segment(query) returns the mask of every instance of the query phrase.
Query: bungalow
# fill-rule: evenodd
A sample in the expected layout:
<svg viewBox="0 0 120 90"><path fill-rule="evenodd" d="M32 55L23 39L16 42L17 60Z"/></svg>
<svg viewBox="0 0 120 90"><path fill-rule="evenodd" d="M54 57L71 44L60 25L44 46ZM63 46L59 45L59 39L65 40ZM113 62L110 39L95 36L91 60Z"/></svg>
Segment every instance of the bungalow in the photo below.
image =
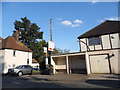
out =
<svg viewBox="0 0 120 90"><path fill-rule="evenodd" d="M7 73L9 68L12 68L17 66L18 65L24 65L22 64L27 65L27 64L31 65L32 63L32 50L31 50L26 46L20 42L19 43L18 37L19 35L17 30L13 35L14 36L8 36L8 37L4 39L0 39L0 45L3 47L0 47L0 61L2 61L0 64L1 67L2 65L2 69L1 69L3 74Z"/></svg>
<svg viewBox="0 0 120 90"><path fill-rule="evenodd" d="M52 61L51 62L54 67L54 74L57 73L61 72L68 73L80 73L84 71L85 73L85 70L87 74L98 73L107 73L120 74L119 63L120 65L120 31L119 27L120 25L120 21L114 21L106 20L106 21L97 26L89 31L83 34L78 37L79 41L80 48L80 52L74 53L65 54L61 55L52 55L51 58Z"/></svg>

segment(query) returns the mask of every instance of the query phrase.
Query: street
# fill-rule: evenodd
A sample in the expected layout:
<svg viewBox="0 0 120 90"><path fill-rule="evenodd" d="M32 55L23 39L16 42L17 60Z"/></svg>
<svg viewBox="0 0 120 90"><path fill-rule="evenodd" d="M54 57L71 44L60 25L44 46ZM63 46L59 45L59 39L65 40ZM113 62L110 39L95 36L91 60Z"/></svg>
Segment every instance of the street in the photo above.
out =
<svg viewBox="0 0 120 90"><path fill-rule="evenodd" d="M119 85L118 85L120 82L120 77L119 79L118 75L106 74L93 74L89 75L81 74L57 74L53 75L23 75L22 77L7 75L3 75L2 78L2 86L3 90L5 88L118 88Z"/></svg>

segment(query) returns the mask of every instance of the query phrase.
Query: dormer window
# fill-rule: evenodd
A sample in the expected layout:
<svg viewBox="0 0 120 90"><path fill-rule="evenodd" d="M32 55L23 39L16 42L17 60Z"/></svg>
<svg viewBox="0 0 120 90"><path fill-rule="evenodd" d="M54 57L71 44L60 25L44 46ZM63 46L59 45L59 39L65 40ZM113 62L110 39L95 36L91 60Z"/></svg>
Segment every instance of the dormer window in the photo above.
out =
<svg viewBox="0 0 120 90"><path fill-rule="evenodd" d="M89 37L88 39L88 43L90 46L95 45L100 45L101 43L101 38L99 37Z"/></svg>

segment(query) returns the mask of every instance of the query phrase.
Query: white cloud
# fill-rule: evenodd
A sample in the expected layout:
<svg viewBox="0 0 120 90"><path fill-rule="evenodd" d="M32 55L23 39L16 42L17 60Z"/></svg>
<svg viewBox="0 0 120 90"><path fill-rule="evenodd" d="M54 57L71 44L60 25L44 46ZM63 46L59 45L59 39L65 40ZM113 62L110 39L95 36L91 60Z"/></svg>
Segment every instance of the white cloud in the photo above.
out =
<svg viewBox="0 0 120 90"><path fill-rule="evenodd" d="M77 19L73 21L74 22L67 20L63 21L60 23L66 26L75 27L81 26L79 25L83 23L83 21L81 20Z"/></svg>
<svg viewBox="0 0 120 90"><path fill-rule="evenodd" d="M71 28L72 27L77 27L81 25L79 24L72 24Z"/></svg>
<svg viewBox="0 0 120 90"><path fill-rule="evenodd" d="M105 20L109 20L120 21L120 17L108 17L110 18L106 18L102 19L96 21L100 23L101 23L105 21Z"/></svg>
<svg viewBox="0 0 120 90"><path fill-rule="evenodd" d="M105 18L108 20L118 20L116 21L120 20L120 17L112 17L110 18Z"/></svg>
<svg viewBox="0 0 120 90"><path fill-rule="evenodd" d="M92 2L90 3L94 4L98 2L97 0L92 0Z"/></svg>
<svg viewBox="0 0 120 90"><path fill-rule="evenodd" d="M62 24L67 26L71 26L72 24L72 22L67 20L63 21L62 20Z"/></svg>
<svg viewBox="0 0 120 90"><path fill-rule="evenodd" d="M73 22L75 23L79 23L82 24L84 22L81 20L77 19Z"/></svg>

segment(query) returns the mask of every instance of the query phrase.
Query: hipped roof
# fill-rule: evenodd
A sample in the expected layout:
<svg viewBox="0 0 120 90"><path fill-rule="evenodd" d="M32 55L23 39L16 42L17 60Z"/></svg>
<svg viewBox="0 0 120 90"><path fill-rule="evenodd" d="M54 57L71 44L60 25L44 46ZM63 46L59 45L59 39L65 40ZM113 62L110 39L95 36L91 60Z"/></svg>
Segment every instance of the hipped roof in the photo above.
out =
<svg viewBox="0 0 120 90"><path fill-rule="evenodd" d="M32 59L32 63L38 63L38 61L34 59Z"/></svg>
<svg viewBox="0 0 120 90"><path fill-rule="evenodd" d="M15 40L13 37L9 36L6 38L1 40L3 41L1 42L0 43L3 43L2 44L2 49L10 49L23 51L30 52L31 52L33 51L29 49L29 48L19 41ZM1 45L1 44L0 44L0 45Z"/></svg>
<svg viewBox="0 0 120 90"><path fill-rule="evenodd" d="M106 20L106 21L102 23L94 28L79 36L78 39L85 38L92 37L95 36L93 37L107 34L117 33L120 33L120 21L116 21Z"/></svg>

